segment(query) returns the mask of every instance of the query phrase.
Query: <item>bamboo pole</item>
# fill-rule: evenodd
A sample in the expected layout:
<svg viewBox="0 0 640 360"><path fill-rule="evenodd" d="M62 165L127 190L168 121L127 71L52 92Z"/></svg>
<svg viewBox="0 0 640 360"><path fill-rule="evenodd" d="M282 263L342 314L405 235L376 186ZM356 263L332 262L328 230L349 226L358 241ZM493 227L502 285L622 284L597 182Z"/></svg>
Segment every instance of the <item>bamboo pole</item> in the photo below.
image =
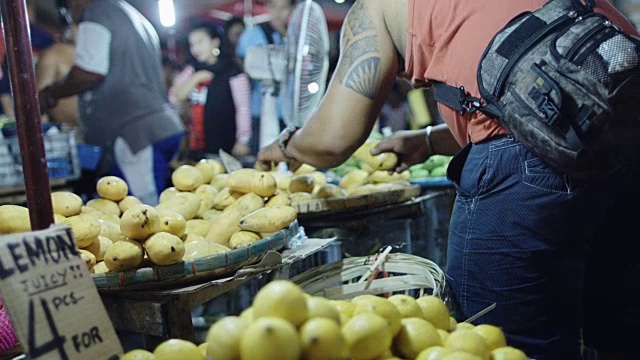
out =
<svg viewBox="0 0 640 360"><path fill-rule="evenodd" d="M0 0L0 8L7 52L9 74L14 104L18 136L24 176L27 202L29 210L32 230L39 230L48 228L53 222L53 213L50 192L50 186L44 147L40 113L37 95L33 59L25 0Z"/></svg>

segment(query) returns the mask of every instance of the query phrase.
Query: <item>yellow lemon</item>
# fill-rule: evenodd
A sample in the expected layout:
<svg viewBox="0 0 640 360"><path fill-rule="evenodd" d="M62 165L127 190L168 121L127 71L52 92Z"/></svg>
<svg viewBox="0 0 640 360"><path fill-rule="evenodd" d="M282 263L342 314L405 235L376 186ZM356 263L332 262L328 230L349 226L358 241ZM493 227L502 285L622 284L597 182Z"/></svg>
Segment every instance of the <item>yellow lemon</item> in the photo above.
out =
<svg viewBox="0 0 640 360"><path fill-rule="evenodd" d="M483 358L476 356L476 355L461 351L457 351L450 354L449 354L442 359L445 360L480 360Z"/></svg>
<svg viewBox="0 0 640 360"><path fill-rule="evenodd" d="M309 318L315 318L319 317L333 319L336 323L340 324L340 314L338 310L335 305L325 298L319 297L308 297L307 300L307 304L309 311Z"/></svg>
<svg viewBox="0 0 640 360"><path fill-rule="evenodd" d="M393 354L391 351L392 350L387 350L387 351L377 358L375 359L378 360L388 360L397 359Z"/></svg>
<svg viewBox="0 0 640 360"><path fill-rule="evenodd" d="M447 355L451 353L451 350L445 348L441 346L434 346L424 350L417 356L415 360L441 360Z"/></svg>
<svg viewBox="0 0 640 360"><path fill-rule="evenodd" d="M442 344L444 344L449 335L449 332L445 331L441 329L437 329L438 332L442 341Z"/></svg>
<svg viewBox="0 0 640 360"><path fill-rule="evenodd" d="M302 325L308 318L308 308L306 299L303 291L296 285L290 281L282 280L277 280L269 283L259 290L255 297L252 305L254 319L275 316L289 321L292 325L297 326Z"/></svg>
<svg viewBox="0 0 640 360"><path fill-rule="evenodd" d="M331 303L335 306L338 311L340 319L340 323L344 325L349 320L350 320L353 315L355 309L355 305L354 303L342 300L332 300Z"/></svg>
<svg viewBox="0 0 640 360"><path fill-rule="evenodd" d="M240 358L243 360L298 360L301 353L300 345L297 332L294 326L284 319L277 317L260 317L250 324L244 333L240 343Z"/></svg>
<svg viewBox="0 0 640 360"><path fill-rule="evenodd" d="M448 330L450 326L450 315L449 310L445 303L440 298L433 296L422 296L416 300L418 304L422 309L423 314L423 318L439 329Z"/></svg>
<svg viewBox="0 0 640 360"><path fill-rule="evenodd" d="M456 330L449 335L445 343L445 347L454 351L463 351L477 356L484 360L489 360L490 351L486 342L479 334L472 330Z"/></svg>
<svg viewBox="0 0 640 360"><path fill-rule="evenodd" d="M172 360L176 359L187 360L205 360L205 356L200 351L196 345L188 341L177 339L171 339L165 341L158 346L154 351L155 360Z"/></svg>
<svg viewBox="0 0 640 360"><path fill-rule="evenodd" d="M463 322L456 324L455 330L473 330L475 327L476 326L470 323Z"/></svg>
<svg viewBox="0 0 640 360"><path fill-rule="evenodd" d="M452 331L456 330L457 322L455 318L451 317L449 319L449 328L446 330L451 331Z"/></svg>
<svg viewBox="0 0 640 360"><path fill-rule="evenodd" d="M206 342L199 345L198 346L199 351L206 357L207 356L207 352L208 342L207 344Z"/></svg>
<svg viewBox="0 0 640 360"><path fill-rule="evenodd" d="M498 327L491 325L486 324L482 324L477 326L472 330L474 331L483 337L488 346L490 351L498 348L505 347L507 344L505 336L502 330Z"/></svg>
<svg viewBox="0 0 640 360"><path fill-rule="evenodd" d="M123 355L124 356L119 359L122 360L154 360L154 355L150 352L145 350L135 349L137 350L132 350Z"/></svg>
<svg viewBox="0 0 640 360"><path fill-rule="evenodd" d="M442 341L437 329L429 322L421 318L405 318L401 320L401 328L400 330L394 339L394 344L400 354L405 358L414 359L422 351L430 347L435 346L442 345Z"/></svg>
<svg viewBox="0 0 640 360"><path fill-rule="evenodd" d="M382 317L388 322L392 335L395 336L400 329L401 323L401 315L397 308L389 300L376 296L372 296L362 299L356 303L356 307L354 311L354 316L364 313L374 313Z"/></svg>
<svg viewBox="0 0 640 360"><path fill-rule="evenodd" d="M250 323L239 317L233 316L227 316L214 323L209 329L206 340L207 344L206 349L206 355L217 360L232 360L239 359L240 355L240 342L243 335Z"/></svg>
<svg viewBox="0 0 640 360"><path fill-rule="evenodd" d="M301 339L302 355L302 360L341 360L345 350L345 341L339 325L335 320L323 317L316 317L308 320L302 327L299 334Z"/></svg>
<svg viewBox="0 0 640 360"><path fill-rule="evenodd" d="M359 295L355 297L351 300L351 304L352 303L355 305L359 304L360 302L367 301L375 300L379 298L379 297L372 295L367 295L369 294L365 295Z"/></svg>
<svg viewBox="0 0 640 360"><path fill-rule="evenodd" d="M402 294L393 295L387 299L395 305L398 309L400 313L403 318L423 317L423 313L421 308L413 297L406 295Z"/></svg>
<svg viewBox="0 0 640 360"><path fill-rule="evenodd" d="M347 348L350 359L359 360L369 360L377 358L386 352L391 346L393 337L387 321L380 316L373 313L363 313L354 316L343 326L342 332L346 341Z"/></svg>
<svg viewBox="0 0 640 360"><path fill-rule="evenodd" d="M241 318L250 323L251 322L253 321L253 309L254 308L250 307L246 309L240 314L240 318Z"/></svg>
<svg viewBox="0 0 640 360"><path fill-rule="evenodd" d="M494 349L491 353L491 360L529 360L526 354L520 350L512 347L505 346L500 348Z"/></svg>

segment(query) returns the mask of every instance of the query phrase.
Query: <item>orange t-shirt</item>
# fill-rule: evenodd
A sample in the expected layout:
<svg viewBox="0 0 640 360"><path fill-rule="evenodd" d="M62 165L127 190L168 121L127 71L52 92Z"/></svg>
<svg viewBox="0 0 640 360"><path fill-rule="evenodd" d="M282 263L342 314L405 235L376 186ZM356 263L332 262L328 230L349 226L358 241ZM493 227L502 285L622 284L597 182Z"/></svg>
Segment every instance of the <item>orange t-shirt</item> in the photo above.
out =
<svg viewBox="0 0 640 360"><path fill-rule="evenodd" d="M481 56L494 35L513 18L524 11L533 11L547 2L547 0L449 0L445 1L427 0L408 0L407 54L405 60L407 77L418 87L427 86L430 80L440 81L456 87L463 86L472 96L480 97L477 79L477 69ZM497 135L509 133L499 123L480 112L460 116L455 110L439 103L438 109L457 141L464 146L470 141L476 143ZM638 34L633 25L605 0L596 0L596 11L606 16L628 33Z"/></svg>

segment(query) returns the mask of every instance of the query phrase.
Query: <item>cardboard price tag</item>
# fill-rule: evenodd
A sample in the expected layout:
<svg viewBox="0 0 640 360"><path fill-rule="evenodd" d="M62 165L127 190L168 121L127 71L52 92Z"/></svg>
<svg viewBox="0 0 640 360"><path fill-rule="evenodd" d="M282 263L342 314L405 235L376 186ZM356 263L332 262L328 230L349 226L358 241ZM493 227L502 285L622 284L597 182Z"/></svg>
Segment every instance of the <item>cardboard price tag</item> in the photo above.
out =
<svg viewBox="0 0 640 360"><path fill-rule="evenodd" d="M118 359L123 350L86 266L80 259L76 245L69 228L65 226L53 226L47 230L0 236L0 291L24 350L33 359Z"/></svg>

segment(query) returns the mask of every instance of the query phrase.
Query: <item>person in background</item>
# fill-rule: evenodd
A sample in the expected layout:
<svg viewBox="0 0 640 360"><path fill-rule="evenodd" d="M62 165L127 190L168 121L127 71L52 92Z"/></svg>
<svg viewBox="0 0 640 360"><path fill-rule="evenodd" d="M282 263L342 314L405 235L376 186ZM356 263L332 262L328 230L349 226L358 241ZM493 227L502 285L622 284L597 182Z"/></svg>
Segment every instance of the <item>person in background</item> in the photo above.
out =
<svg viewBox="0 0 640 360"><path fill-rule="evenodd" d="M631 295L640 289L638 259L629 234L635 234L640 193L638 168L623 169L600 180L585 183L576 181L548 166L518 141L494 119L480 112L462 114L441 104L440 112L447 124L414 131L402 131L382 140L372 153L393 152L399 156L397 173L436 154L455 155L448 168L448 177L457 191L448 237L447 282L452 288L457 320L465 320L495 303L496 308L474 321L501 327L509 344L525 351L529 358L540 360L581 360L581 343L607 354L606 359L634 359L638 357L637 336L640 332L640 315L638 299ZM438 1L410 0L358 0L350 10L343 25L342 52L337 69L316 112L302 128L286 128L277 141L261 150L258 159L265 167L272 162L306 163L318 168L331 168L342 164L368 137L398 73L403 70L416 88L428 86L434 81L467 85L471 96L479 97L477 67L482 54L496 32L517 15L541 7L547 0L460 0ZM604 0L595 0L595 9L629 34L639 36L632 24ZM406 69L399 68L400 57L404 57Z"/></svg>
<svg viewBox="0 0 640 360"><path fill-rule="evenodd" d="M2 76L0 76L0 114L2 114L9 118L14 118L15 116L13 104L13 100L10 87L10 82L8 72L8 67L6 59L0 64L0 73L2 73Z"/></svg>
<svg viewBox="0 0 640 360"><path fill-rule="evenodd" d="M45 29L38 23L36 15L36 5L34 0L30 0L26 2L31 46L34 65L38 62L41 53L55 43L55 39L52 33ZM1 55L0 73L4 76L0 76L0 109L7 117L12 118L15 116L14 112L13 99L11 92L4 37L0 43Z"/></svg>
<svg viewBox="0 0 640 360"><path fill-rule="evenodd" d="M400 80L396 80L393 85L389 98L382 107L379 119L379 126L385 136L395 132L408 129L411 112L409 104L406 98L406 94L401 87Z"/></svg>
<svg viewBox="0 0 640 360"><path fill-rule="evenodd" d="M75 41L77 30L77 25L69 24L68 28L65 32L62 41L57 42L42 52L35 68L36 86L38 91L61 80L69 73L75 62ZM47 110L48 119L45 117L43 121L47 120L58 123L68 125L74 128L78 127L78 109L77 94L66 98L60 99L55 107Z"/></svg>
<svg viewBox="0 0 640 360"><path fill-rule="evenodd" d="M237 17L233 17L225 21L223 31L230 51L234 59L236 59L236 50L240 39L246 28L245 24L242 18ZM242 61L237 62L241 65Z"/></svg>
<svg viewBox="0 0 640 360"><path fill-rule="evenodd" d="M248 77L242 73L232 58L232 54L216 28L213 24L199 23L191 28L188 35L189 49L193 59L193 65L189 65L176 77L174 85L170 88L170 97L173 103L188 101L191 105L191 114L189 130L189 147L191 154L191 160L198 160L209 154L217 155L220 149L241 158L250 154L249 141L251 137L250 97L250 85Z"/></svg>
<svg viewBox="0 0 640 360"><path fill-rule="evenodd" d="M276 45L284 45L284 39L286 34L288 23L293 7L294 0L267 0L266 3L267 12L270 16L270 20L247 28L240 37L236 52L236 56L243 61L247 53L247 49L254 46L261 46L269 44ZM260 132L260 124L262 100L262 87L260 81L252 80L251 85L252 90L251 99L252 132L251 147L252 154L257 154L259 148L267 144L259 144ZM281 107L281 95L278 98L278 116L282 125L283 117Z"/></svg>
<svg viewBox="0 0 640 360"><path fill-rule="evenodd" d="M168 93L165 85L158 34L148 20L125 0L71 0L71 12L78 27L75 64L64 79L39 91L41 111L45 111L55 106L60 99L79 94L79 118L85 143L103 147L102 159L96 174L100 176L109 174L122 177L127 181L131 193L145 203L152 206L158 203L158 194L165 189L170 162L177 154L184 133L181 121L168 100Z"/></svg>

